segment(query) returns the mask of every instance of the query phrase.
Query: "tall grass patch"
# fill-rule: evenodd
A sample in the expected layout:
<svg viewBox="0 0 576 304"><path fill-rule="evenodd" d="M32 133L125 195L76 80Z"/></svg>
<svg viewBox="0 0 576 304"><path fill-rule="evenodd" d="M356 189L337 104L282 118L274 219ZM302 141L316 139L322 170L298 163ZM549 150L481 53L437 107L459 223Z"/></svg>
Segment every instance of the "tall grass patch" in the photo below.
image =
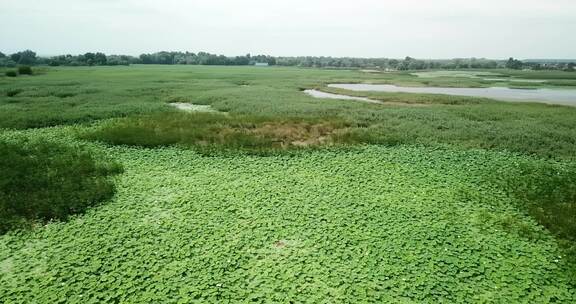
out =
<svg viewBox="0 0 576 304"><path fill-rule="evenodd" d="M337 135L346 131L350 124L340 119L332 118L287 118L246 115L226 115L219 113L162 113L158 114L126 118L114 120L103 125L97 129L80 135L85 139L100 141L115 145L123 145L147 147L155 147L173 145L181 145L194 147L203 152L212 152L216 150L240 150L250 152L264 152L330 145L338 143L339 139L344 137Z"/></svg>
<svg viewBox="0 0 576 304"><path fill-rule="evenodd" d="M524 205L529 213L550 231L563 240L571 242L567 244L572 246L575 254L576 251L576 167L573 163L567 164L529 163L519 165L519 171L516 176L510 178L507 183L508 190L516 196Z"/></svg>
<svg viewBox="0 0 576 304"><path fill-rule="evenodd" d="M32 75L33 73L33 71L31 67L29 66L19 66L18 69L18 74L23 75Z"/></svg>
<svg viewBox="0 0 576 304"><path fill-rule="evenodd" d="M34 222L43 222L55 219L65 219L70 215L83 212L89 207L110 198L115 192L114 183L107 177L122 171L121 166L115 163L98 161L86 150L59 145L44 141L22 142L16 143L0 141L0 173L0 234L14 228L24 228Z"/></svg>

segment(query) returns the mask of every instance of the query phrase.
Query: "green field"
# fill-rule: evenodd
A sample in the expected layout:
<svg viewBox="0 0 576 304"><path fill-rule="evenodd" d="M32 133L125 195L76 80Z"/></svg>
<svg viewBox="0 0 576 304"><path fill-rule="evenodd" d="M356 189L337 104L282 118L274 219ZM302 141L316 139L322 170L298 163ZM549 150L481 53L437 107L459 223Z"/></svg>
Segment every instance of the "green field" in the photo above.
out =
<svg viewBox="0 0 576 304"><path fill-rule="evenodd" d="M6 204L16 196L25 203L27 192L18 193L17 189L34 189L34 198L77 199L90 204L61 211L73 215L57 217L34 214L30 220L0 209L17 223L0 237L0 303L179 303L199 302L361 303L366 302L446 303L461 302L496 303L574 303L576 297L576 108L532 103L508 103L485 99L439 95L375 94L384 104L312 98L301 91L313 87L328 92L327 83L366 82L417 85L475 87L518 83L482 80L454 72L422 78L407 72L390 73L269 67L137 66L121 67L37 68L34 76L0 77L0 145L5 160L0 164L19 180L0 179L0 204ZM520 83L527 87L576 87L576 75L566 72L526 72L497 70L498 78L547 79L546 83ZM168 105L175 102L211 106L217 113L187 113ZM62 197L56 197L52 184L58 180L74 186L69 169L74 167L84 187L61 187ZM20 173L12 159L39 165L21 167L35 172L35 178Z"/></svg>

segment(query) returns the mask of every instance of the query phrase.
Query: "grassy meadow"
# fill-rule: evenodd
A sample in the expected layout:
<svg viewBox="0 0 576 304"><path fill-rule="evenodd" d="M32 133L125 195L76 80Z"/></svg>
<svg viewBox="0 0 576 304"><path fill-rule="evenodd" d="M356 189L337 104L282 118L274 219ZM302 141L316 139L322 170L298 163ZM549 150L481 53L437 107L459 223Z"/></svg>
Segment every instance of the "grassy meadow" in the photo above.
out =
<svg viewBox="0 0 576 304"><path fill-rule="evenodd" d="M361 93L328 88L325 84L363 82L421 86L557 88L576 87L576 74L565 72L532 72L500 70L487 72L443 72L421 77L408 72L368 73L363 71L269 67L143 66L38 68L32 76L0 77L0 171L8 173L0 178L0 217L7 220L0 228L0 302L13 303L185 303L268 302L317 303L383 302L574 303L576 299L576 108L535 103L511 103L479 98L437 95ZM385 104L372 104L346 100L314 99L301 91L311 89L376 98ZM169 103L209 104L215 112L185 112Z"/></svg>

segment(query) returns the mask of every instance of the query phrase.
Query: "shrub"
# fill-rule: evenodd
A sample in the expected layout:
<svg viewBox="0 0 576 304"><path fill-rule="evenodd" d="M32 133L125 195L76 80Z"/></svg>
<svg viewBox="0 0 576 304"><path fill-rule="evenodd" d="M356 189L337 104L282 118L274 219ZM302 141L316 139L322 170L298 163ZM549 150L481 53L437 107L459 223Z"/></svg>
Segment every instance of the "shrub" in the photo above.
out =
<svg viewBox="0 0 576 304"><path fill-rule="evenodd" d="M32 75L33 73L32 68L29 66L19 66L18 69L18 74L23 75Z"/></svg>
<svg viewBox="0 0 576 304"><path fill-rule="evenodd" d="M50 95L55 96L61 98L66 98L76 96L76 93L70 92L55 92Z"/></svg>
<svg viewBox="0 0 576 304"><path fill-rule="evenodd" d="M9 97L13 97L17 95L23 91L22 89L8 89L6 92L6 96Z"/></svg>
<svg viewBox="0 0 576 304"><path fill-rule="evenodd" d="M0 142L0 173L0 234L10 229L28 226L35 221L47 221L53 219L66 219L69 215L83 212L90 206L109 198L115 193L114 185L106 176L121 172L121 167L115 163L105 163L97 161L86 150L58 145L42 141L21 143Z"/></svg>
<svg viewBox="0 0 576 304"><path fill-rule="evenodd" d="M14 71L6 71L5 74L7 77L16 77L17 75L18 74Z"/></svg>

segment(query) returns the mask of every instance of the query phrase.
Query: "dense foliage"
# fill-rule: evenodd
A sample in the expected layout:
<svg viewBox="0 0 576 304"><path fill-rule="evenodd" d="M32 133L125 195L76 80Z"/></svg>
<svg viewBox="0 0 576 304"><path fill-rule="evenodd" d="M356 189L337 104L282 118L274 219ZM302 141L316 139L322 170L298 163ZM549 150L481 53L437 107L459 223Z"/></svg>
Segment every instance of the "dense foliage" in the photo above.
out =
<svg viewBox="0 0 576 304"><path fill-rule="evenodd" d="M37 57L36 53L30 50L27 50L23 51L12 54L9 56L11 61L17 64L28 65L32 65L36 63Z"/></svg>
<svg viewBox="0 0 576 304"><path fill-rule="evenodd" d="M52 144L44 141L24 142L10 142L0 141L0 183L0 234L14 227L21 227L37 220L46 221L54 219L66 219L69 215L83 212L88 207L111 197L114 192L114 185L107 179L108 175L119 172L120 168L118 164L98 162L88 152L75 148Z"/></svg>
<svg viewBox="0 0 576 304"><path fill-rule="evenodd" d="M124 55L106 55L100 52L94 53L89 52L82 55L72 56L74 55L63 55L52 57L48 59L44 59L44 62L51 66L105 66L128 65L136 63L140 63L138 59L132 56Z"/></svg>
<svg viewBox="0 0 576 304"><path fill-rule="evenodd" d="M62 298L71 303L124 302L153 303L199 302L210 303L251 301L262 302L394 302L400 299L407 302L546 302L569 303L573 301L575 288L569 274L575 269L559 249L554 240L531 219L516 209L511 198L482 177L493 168L530 160L503 153L467 152L398 147L394 148L369 147L353 150L322 151L282 157L205 157L179 148L163 149L104 148L127 167L118 184L119 190L113 202L68 223L53 224L30 235L10 235L0 238L0 295L9 302L55 302Z"/></svg>
<svg viewBox="0 0 576 304"><path fill-rule="evenodd" d="M78 55L62 55L50 57L37 57L35 52L27 50L5 57L0 56L0 66L15 66L19 64L46 64L52 66L92 66L142 64L156 64L173 65L177 64L196 65L253 65L257 63L264 63L271 65L307 67L354 68L369 68L387 70L416 70L439 69L487 69L506 68L519 70L523 68L537 70L560 70L573 72L576 60L572 61L558 60L530 60L522 61L510 57L507 61L481 58L429 59L418 59L407 56L403 59L385 58L328 57L319 56L278 57L266 55L253 56L249 54L238 56L229 56L200 52L161 51L159 52L142 54L136 57L127 55L109 55L99 52L90 52Z"/></svg>
<svg viewBox="0 0 576 304"><path fill-rule="evenodd" d="M141 54L139 57L142 64L179 64L202 65L253 65L256 63L266 63L270 65L276 65L276 60L274 57L263 55L252 56L249 54L242 56L229 57L222 55L211 54L206 52L193 53L189 52L164 52L166 51L149 54Z"/></svg>
<svg viewBox="0 0 576 304"><path fill-rule="evenodd" d="M33 73L33 71L31 67L29 66L19 66L18 69L18 74L23 75L32 75Z"/></svg>

